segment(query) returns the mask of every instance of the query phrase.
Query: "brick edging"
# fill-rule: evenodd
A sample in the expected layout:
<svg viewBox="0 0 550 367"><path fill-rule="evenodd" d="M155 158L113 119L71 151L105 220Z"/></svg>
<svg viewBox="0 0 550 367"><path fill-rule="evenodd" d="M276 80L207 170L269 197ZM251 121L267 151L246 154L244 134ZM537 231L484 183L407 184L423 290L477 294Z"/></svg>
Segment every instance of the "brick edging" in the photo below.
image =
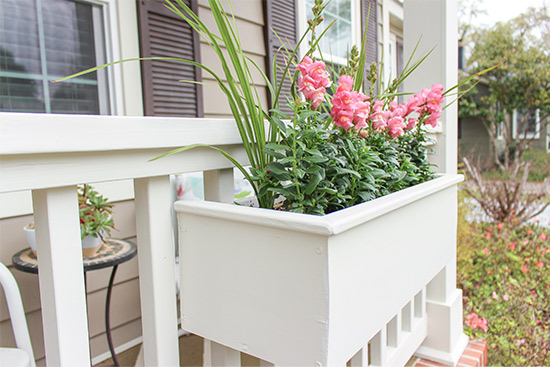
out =
<svg viewBox="0 0 550 367"><path fill-rule="evenodd" d="M487 341L483 340L470 340L463 354L457 363L456 367L485 367L487 364ZM419 359L413 363L413 367L446 367L446 366L435 362L424 359Z"/></svg>

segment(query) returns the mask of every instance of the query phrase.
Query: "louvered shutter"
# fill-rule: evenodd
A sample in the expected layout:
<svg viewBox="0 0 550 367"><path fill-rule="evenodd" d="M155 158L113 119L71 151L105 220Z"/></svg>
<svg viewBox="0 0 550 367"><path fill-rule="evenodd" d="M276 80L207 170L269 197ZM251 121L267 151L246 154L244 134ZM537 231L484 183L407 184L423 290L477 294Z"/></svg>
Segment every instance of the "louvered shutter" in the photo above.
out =
<svg viewBox="0 0 550 367"><path fill-rule="evenodd" d="M181 82L181 80L201 81L200 69L186 63L169 61L145 61L141 63L144 106L144 113L148 116L172 116L203 117L202 94L202 87L198 84ZM200 62L198 36L187 23L163 5L163 0L138 0L140 51L142 57L176 57ZM185 0L184 2L196 13L197 9L197 0Z"/></svg>
<svg viewBox="0 0 550 367"><path fill-rule="evenodd" d="M366 25L367 27L366 35L367 39L366 64L366 74L370 69L370 67L373 62L377 62L378 51L377 24L377 0L362 0L361 4L362 24L362 30L363 32ZM366 24L368 18L368 25ZM369 6L370 8L370 14L369 11Z"/></svg>
<svg viewBox="0 0 550 367"><path fill-rule="evenodd" d="M362 0L362 29L363 31L366 24L368 17L367 40L367 48L366 61L369 68L370 64L377 61L378 48L377 29L377 0ZM369 12L369 5L370 7L370 15Z"/></svg>
<svg viewBox="0 0 550 367"><path fill-rule="evenodd" d="M264 3L266 50L267 55L266 60L266 66L267 74L271 80L272 67L275 54L277 54L277 81L270 80L272 84L279 84L281 80L283 72L287 62L286 52L279 50L282 45L279 38L283 41L286 48L291 52L295 49L297 41L297 16L296 1L292 0L266 0ZM284 80L279 100L279 109L288 114L292 114L292 109L287 106L287 101L290 97L291 80L287 76ZM295 67L292 66L290 70L290 76L294 75ZM269 96L268 102L271 107L273 102ZM277 37L274 32L279 36Z"/></svg>

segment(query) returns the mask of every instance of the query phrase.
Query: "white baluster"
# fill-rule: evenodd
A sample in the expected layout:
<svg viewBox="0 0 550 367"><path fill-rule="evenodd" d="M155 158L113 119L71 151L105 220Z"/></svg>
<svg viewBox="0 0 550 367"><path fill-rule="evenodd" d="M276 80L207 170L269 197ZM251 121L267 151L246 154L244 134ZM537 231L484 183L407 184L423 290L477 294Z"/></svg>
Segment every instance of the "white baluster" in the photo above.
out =
<svg viewBox="0 0 550 367"><path fill-rule="evenodd" d="M207 171L204 172L204 186L205 200L232 203L234 200L234 180L233 169L227 169ZM217 366L225 366L229 364L217 364L217 361L225 361L233 358L234 361L237 358L235 352L238 354L238 364L240 367L240 353L224 346L218 344L206 339L204 341L203 365L206 367Z"/></svg>
<svg viewBox="0 0 550 367"><path fill-rule="evenodd" d="M385 327L377 333L371 340L369 343L370 357L370 366L384 366L387 358L387 347L386 342L387 338L386 333L386 327Z"/></svg>
<svg viewBox="0 0 550 367"><path fill-rule="evenodd" d="M425 289L422 289L414 298L414 317L420 319L424 317L426 311L425 308Z"/></svg>
<svg viewBox="0 0 550 367"><path fill-rule="evenodd" d="M226 169L207 171L204 172L204 185L205 199L211 201L223 202L230 203L234 203L234 177L233 170L232 168Z"/></svg>
<svg viewBox="0 0 550 367"><path fill-rule="evenodd" d="M393 317L387 325L388 347L389 346L394 348L398 348L401 341L401 313L399 313Z"/></svg>
<svg viewBox="0 0 550 367"><path fill-rule="evenodd" d="M209 355L204 359L205 363L204 365L210 367L230 367L241 366L241 360L240 351L230 348L212 341L205 340L205 345L209 343ZM208 359L211 364L205 364Z"/></svg>
<svg viewBox="0 0 550 367"><path fill-rule="evenodd" d="M32 191L37 243L40 291L46 358L48 365L55 366L81 366L90 365L89 342L83 269L82 251L79 224L78 203L76 187L71 186Z"/></svg>
<svg viewBox="0 0 550 367"><path fill-rule="evenodd" d="M362 348L351 358L350 362L350 366L353 367L365 367L369 365L368 355L369 349L368 343L366 346Z"/></svg>
<svg viewBox="0 0 550 367"><path fill-rule="evenodd" d="M411 332L412 330L413 309L411 303L412 302L408 302L402 310L401 314L402 316L402 330L406 332Z"/></svg>
<svg viewBox="0 0 550 367"><path fill-rule="evenodd" d="M144 366L179 366L175 274L175 255L171 224L171 197L169 176L161 176L134 180L138 253L140 280L144 358Z"/></svg>

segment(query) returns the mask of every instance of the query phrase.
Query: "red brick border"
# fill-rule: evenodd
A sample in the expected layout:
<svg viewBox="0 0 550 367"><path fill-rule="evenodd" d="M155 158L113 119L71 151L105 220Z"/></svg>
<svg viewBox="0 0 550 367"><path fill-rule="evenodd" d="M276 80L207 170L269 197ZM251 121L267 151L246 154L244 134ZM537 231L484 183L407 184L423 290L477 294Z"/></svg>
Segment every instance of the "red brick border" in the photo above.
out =
<svg viewBox="0 0 550 367"><path fill-rule="evenodd" d="M468 345L465 350L456 367L485 367L487 364L487 342L483 340L470 340ZM413 367L445 367L445 366L435 362L423 359L418 359L413 365Z"/></svg>

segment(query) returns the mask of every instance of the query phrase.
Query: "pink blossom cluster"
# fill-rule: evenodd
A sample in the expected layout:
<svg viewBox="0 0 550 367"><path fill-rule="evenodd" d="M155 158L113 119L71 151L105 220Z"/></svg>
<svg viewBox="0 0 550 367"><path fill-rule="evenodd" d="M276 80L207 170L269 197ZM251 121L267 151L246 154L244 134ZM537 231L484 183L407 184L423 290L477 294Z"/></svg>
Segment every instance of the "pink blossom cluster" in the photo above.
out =
<svg viewBox="0 0 550 367"><path fill-rule="evenodd" d="M441 105L443 102L443 86L440 84L435 84L429 89L424 89L419 93L408 99L406 103L400 104L394 101L390 102L388 111L384 109L384 101L378 100L373 104L370 119L374 130L381 131L388 129L390 136L394 138L404 134L404 131L412 129L416 126L420 118L428 117L423 124L428 124L433 127L437 126L437 120L441 115ZM414 113L418 114L415 117L410 115Z"/></svg>
<svg viewBox="0 0 550 367"><path fill-rule="evenodd" d="M478 327L482 329L486 332L487 332L488 328L488 323L485 317L479 318L479 317L476 313L473 313L466 315L466 318L465 323L473 329L477 328Z"/></svg>
<svg viewBox="0 0 550 367"><path fill-rule="evenodd" d="M430 116L423 122L436 128L437 124L437 120L441 115L441 106L444 101L443 92L443 85L435 83L430 89L423 89L420 93L416 94L406 102L408 114L413 111L422 116Z"/></svg>
<svg viewBox="0 0 550 367"><path fill-rule="evenodd" d="M324 99L326 88L333 84L330 80L328 72L325 69L325 64L321 61L314 61L306 55L300 64L298 64L296 68L302 73L298 80L299 89L304 95L306 99L312 102L313 109L317 109Z"/></svg>
<svg viewBox="0 0 550 367"><path fill-rule="evenodd" d="M352 126L358 131L368 126L366 121L369 116L371 106L367 96L360 92L354 91L352 90L353 80L351 76L343 75L339 78L339 85L335 94L331 101L333 105L331 112L331 117L333 117L335 125L344 128L347 132Z"/></svg>

